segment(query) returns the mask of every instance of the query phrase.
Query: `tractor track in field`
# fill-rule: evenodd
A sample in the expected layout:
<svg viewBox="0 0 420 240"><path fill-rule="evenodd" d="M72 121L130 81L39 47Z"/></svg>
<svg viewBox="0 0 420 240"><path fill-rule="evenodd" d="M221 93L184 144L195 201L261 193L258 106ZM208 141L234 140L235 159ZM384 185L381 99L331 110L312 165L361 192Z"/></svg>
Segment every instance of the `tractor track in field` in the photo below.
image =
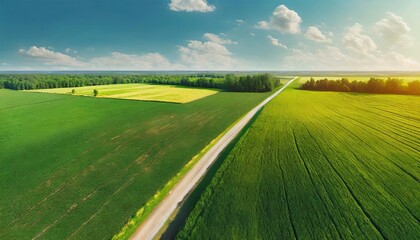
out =
<svg viewBox="0 0 420 240"><path fill-rule="evenodd" d="M290 208L289 199L289 195L286 186L283 186L283 194L287 208L288 218L290 225L293 231L293 234L296 240L298 240L299 239L297 233L296 227L293 221L292 214L292 212ZM284 171L280 164L279 163L279 167L281 171L281 174L282 182L285 182Z"/></svg>
<svg viewBox="0 0 420 240"><path fill-rule="evenodd" d="M378 135L374 133L377 133L382 134L388 137L394 141L410 149L416 151L414 152L419 152L419 150L410 145L407 144L387 133L385 132L387 131L393 133L395 133L393 131L386 129L385 128L386 131L381 130L376 127L373 127L359 120L344 114L339 114L341 113L336 112L332 109L327 109L330 111L344 118L346 118L360 125L360 128L366 129L366 131L372 130L369 132L373 132L372 134ZM387 144L394 148L396 146L393 146L389 143ZM405 137L398 134L396 134L400 137ZM416 161L419 161L415 159L413 159Z"/></svg>
<svg viewBox="0 0 420 240"><path fill-rule="evenodd" d="M382 152L375 149L372 151L374 151L379 155L380 155L385 158L392 164L394 165L399 169L410 176L411 177L416 181L418 181L418 178L412 174L407 171L407 170L403 168L388 157L383 154ZM338 122L332 119L332 121L339 125L351 135L355 138L359 140L361 142L365 144L365 146L369 146L369 144L364 140L359 137L359 136L349 129L345 127ZM388 143L389 147L395 148L396 147ZM363 126L365 126L366 125L359 122L357 122ZM360 126L359 128L363 129L364 128ZM407 146L405 143L404 146ZM343 117L345 116L343 115L342 115ZM415 160L417 159L412 159Z"/></svg>
<svg viewBox="0 0 420 240"><path fill-rule="evenodd" d="M372 217L369 213L364 207L361 203L361 201L357 198L355 194L343 177L338 171L332 164L329 159L322 150L322 148L320 148L321 151L324 157L327 161L326 161L331 168L340 179L341 181L344 185L348 192L352 197L353 199L357 204L357 205L371 224L381 236L384 239L388 239L380 228L378 224L374 221ZM293 134L296 145L297 146L296 138L295 137L294 132ZM312 139L313 139L313 135L309 134ZM320 147L320 146L317 142L317 146ZM305 130L309 133L307 129Z"/></svg>
<svg viewBox="0 0 420 240"><path fill-rule="evenodd" d="M374 150L377 154L382 156L383 157L388 160L389 163L393 165L407 175L412 178L413 178L414 181L418 182L418 180L414 175L410 173L399 165L386 156L384 155L380 152L376 150ZM392 193L385 189L383 190L396 201L403 207L404 207L411 216L417 221L419 221L419 218L414 214L412 210L408 207L396 196ZM356 138L367 146L369 146L369 144L363 140L361 138L345 127L343 127L349 134ZM353 153L354 158L359 162L367 169L371 168L355 154ZM328 158L322 150L321 151L328 163L329 163L330 167L334 168L334 171L336 171L332 164ZM308 133L311 137L313 139L315 139L308 129L306 129ZM322 149L320 144L318 142L314 141L320 149ZM340 124L337 121L333 120L336 124ZM329 147L331 151L335 150L330 147ZM330 146L327 143L326 146ZM341 175L338 176L341 178Z"/></svg>
<svg viewBox="0 0 420 240"><path fill-rule="evenodd" d="M298 153L300 159L310 180L313 187L314 188L317 195L320 200L321 200L325 199L321 196L319 187L316 187L320 184L316 184L313 178L313 175L309 169L305 160L302 153L298 143L296 134L294 130L292 128L292 132L295 144L295 147ZM334 218L325 202L326 201L320 201L322 202L326 212L328 215L333 225L335 230L340 238L340 239L344 239L344 238L339 230L335 219ZM323 189L327 192L325 185L323 181L320 181ZM307 127L303 125L303 128L310 134L307 129ZM330 197L328 196L329 200L331 201Z"/></svg>

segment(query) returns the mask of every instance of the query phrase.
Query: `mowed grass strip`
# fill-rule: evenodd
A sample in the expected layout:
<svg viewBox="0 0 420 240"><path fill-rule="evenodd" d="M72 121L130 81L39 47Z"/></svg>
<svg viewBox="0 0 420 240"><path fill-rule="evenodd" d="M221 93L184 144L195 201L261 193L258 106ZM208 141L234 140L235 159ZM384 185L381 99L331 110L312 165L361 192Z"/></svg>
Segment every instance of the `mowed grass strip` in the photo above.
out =
<svg viewBox="0 0 420 240"><path fill-rule="evenodd" d="M1 186L0 209L0 239L109 239L121 229L133 215L149 201L160 190L199 152L230 125L272 93L232 93L222 92L185 104L176 104L138 101L120 101L112 99L78 97L65 95L37 93L7 90L0 90L0 182Z"/></svg>
<svg viewBox="0 0 420 240"><path fill-rule="evenodd" d="M178 239L420 239L420 187L419 183L420 145L420 98L415 96L380 95L316 92L288 89L267 105L226 159L188 219L186 225L178 235Z"/></svg>
<svg viewBox="0 0 420 240"><path fill-rule="evenodd" d="M104 98L127 99L132 100L154 101L180 103L188 103L217 93L220 91L216 89L190 88L182 86L164 85L138 84L115 84L111 85L104 85L68 88L43 89L35 90L29 90L32 92L52 93L63 94L72 94L73 88L75 91L74 95L85 96L93 96L93 91L98 89L98 93L97 97Z"/></svg>

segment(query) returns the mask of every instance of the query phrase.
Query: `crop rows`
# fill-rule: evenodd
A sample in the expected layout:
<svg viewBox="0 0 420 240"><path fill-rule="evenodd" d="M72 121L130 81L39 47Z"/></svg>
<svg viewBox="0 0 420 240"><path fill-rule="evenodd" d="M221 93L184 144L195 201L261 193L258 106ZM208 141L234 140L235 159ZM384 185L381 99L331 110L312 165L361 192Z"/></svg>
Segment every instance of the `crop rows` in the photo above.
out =
<svg viewBox="0 0 420 240"><path fill-rule="evenodd" d="M377 95L313 92L289 89L270 103L266 107L227 157L187 220L186 224L178 235L178 239L360 239L420 239L420 188L419 184L420 144L420 98L411 96Z"/></svg>
<svg viewBox="0 0 420 240"><path fill-rule="evenodd" d="M141 208L202 149L236 120L268 96L270 94L238 93L220 93L186 104L175 104L106 99L26 92L0 89L0 239L109 239L120 230L135 213Z"/></svg>

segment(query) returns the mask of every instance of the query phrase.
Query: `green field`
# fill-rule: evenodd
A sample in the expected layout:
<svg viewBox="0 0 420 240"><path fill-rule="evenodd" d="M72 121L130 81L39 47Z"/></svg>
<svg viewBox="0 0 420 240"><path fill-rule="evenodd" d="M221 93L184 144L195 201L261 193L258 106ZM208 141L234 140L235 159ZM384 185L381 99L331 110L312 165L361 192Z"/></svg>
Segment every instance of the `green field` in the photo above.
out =
<svg viewBox="0 0 420 240"><path fill-rule="evenodd" d="M191 88L181 86L165 85L135 84L114 84L110 85L90 86L69 88L40 89L36 90L29 90L34 92L66 94L72 94L72 89L76 90L74 95L85 96L93 96L93 91L97 89L99 94L96 97L107 98L126 99L131 100L158 101L164 102L187 103L218 93L220 90L213 89Z"/></svg>
<svg viewBox="0 0 420 240"><path fill-rule="evenodd" d="M35 93L0 89L0 181L1 185L0 212L0 239L108 239L120 231L127 221L197 154L208 144L234 122L272 93L234 93L222 92L185 104L177 104L82 97L54 94Z"/></svg>
<svg viewBox="0 0 420 240"><path fill-rule="evenodd" d="M406 239L420 239L420 184L420 98L415 96L377 95L302 91L289 88L268 104L226 158L187 220L186 224L178 235L178 239Z"/></svg>
<svg viewBox="0 0 420 240"><path fill-rule="evenodd" d="M348 78L351 81L355 81L353 80L360 81L367 81L371 78L376 78L386 80L390 77L386 76L376 75L368 76L358 76L336 75L333 75L329 76L316 76L312 77L316 80L325 79L325 78L331 80L336 80L344 78ZM420 76L392 76L392 78L402 79L406 82L420 80ZM304 77L300 78L300 83L303 83L310 80L312 78L310 77Z"/></svg>

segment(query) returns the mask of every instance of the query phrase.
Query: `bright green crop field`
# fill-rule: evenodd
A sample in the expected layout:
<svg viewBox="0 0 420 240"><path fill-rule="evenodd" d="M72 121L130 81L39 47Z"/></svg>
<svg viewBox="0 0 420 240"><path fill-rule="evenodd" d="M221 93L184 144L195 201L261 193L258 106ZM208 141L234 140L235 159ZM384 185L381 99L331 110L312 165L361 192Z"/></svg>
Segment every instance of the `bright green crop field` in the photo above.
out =
<svg viewBox="0 0 420 240"><path fill-rule="evenodd" d="M226 158L187 220L186 224L178 235L178 239L406 239L420 239L420 98L415 96L377 95L302 91L290 88L266 106L256 120L241 138Z"/></svg>
<svg viewBox="0 0 420 240"><path fill-rule="evenodd" d="M180 103L188 103L217 93L220 91L216 89L190 88L182 86L162 85L140 84L113 84L109 85L89 86L82 87L66 88L29 90L32 92L67 94L72 94L72 90L75 90L74 95L85 96L93 96L93 90L98 90L97 98L109 98L133 100L154 101Z"/></svg>
<svg viewBox="0 0 420 240"><path fill-rule="evenodd" d="M131 217L188 162L216 137L244 114L272 93L232 93L222 92L184 104L177 104L96 98L65 95L6 90L0 90L0 239L110 239L114 234L118 233Z"/></svg>

